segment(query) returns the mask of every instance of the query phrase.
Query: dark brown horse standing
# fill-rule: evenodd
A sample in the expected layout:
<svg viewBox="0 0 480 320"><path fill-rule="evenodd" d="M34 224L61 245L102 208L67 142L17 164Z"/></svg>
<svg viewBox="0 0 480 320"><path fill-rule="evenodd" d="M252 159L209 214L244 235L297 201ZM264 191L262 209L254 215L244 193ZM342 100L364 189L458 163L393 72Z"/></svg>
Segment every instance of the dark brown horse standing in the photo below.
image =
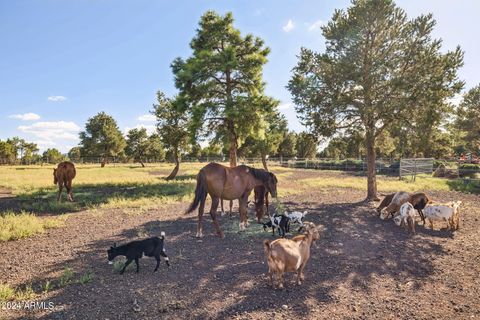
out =
<svg viewBox="0 0 480 320"><path fill-rule="evenodd" d="M276 186L278 181L275 175L262 169L257 169L243 165L231 168L215 163L210 163L201 169L197 176L197 183L195 191L195 198L186 213L190 213L199 206L198 213L198 218L197 237L203 237L202 222L206 198L208 194L211 196L212 204L210 212L217 233L220 237L224 237L217 220L216 213L220 199L231 200L239 199L240 222L239 226L240 230L244 230L247 225L247 206L248 198L252 190L257 187L262 186L275 198L277 194ZM257 218L260 219L263 214L263 201L260 201L262 210L257 210Z"/></svg>
<svg viewBox="0 0 480 320"><path fill-rule="evenodd" d="M57 168L53 171L54 180L54 184L58 184L59 190L57 198L57 201L60 201L61 194L64 186L66 187L67 193L67 197L69 201L73 201L72 190L72 181L76 175L76 171L75 167L73 163L68 161L66 161L58 164Z"/></svg>

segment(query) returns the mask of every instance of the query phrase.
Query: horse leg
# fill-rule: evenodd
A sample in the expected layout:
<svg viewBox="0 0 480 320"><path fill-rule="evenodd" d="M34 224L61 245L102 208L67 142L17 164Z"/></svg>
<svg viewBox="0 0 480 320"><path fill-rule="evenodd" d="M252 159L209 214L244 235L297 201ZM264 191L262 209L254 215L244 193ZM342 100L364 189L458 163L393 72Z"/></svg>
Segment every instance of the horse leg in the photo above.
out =
<svg viewBox="0 0 480 320"><path fill-rule="evenodd" d="M57 197L57 202L60 202L61 198L61 194L63 190L63 186L62 182L59 182L58 187L59 185L59 189Z"/></svg>
<svg viewBox="0 0 480 320"><path fill-rule="evenodd" d="M66 186L67 192L67 196L70 202L73 202L72 185L72 181L70 180L71 181L67 181Z"/></svg>
<svg viewBox="0 0 480 320"><path fill-rule="evenodd" d="M230 200L229 203L229 215L231 219L232 216L233 201L234 200Z"/></svg>
<svg viewBox="0 0 480 320"><path fill-rule="evenodd" d="M205 205L206 196L202 199L201 199L198 210L198 219L197 232L196 237L198 238L203 237L203 230L202 223Z"/></svg>
<svg viewBox="0 0 480 320"><path fill-rule="evenodd" d="M218 236L222 238L225 236L220 228L217 218L216 213L218 206L219 202L219 198L217 197L212 197L212 204L210 212L211 217Z"/></svg>
<svg viewBox="0 0 480 320"><path fill-rule="evenodd" d="M225 214L223 200L223 199L222 197L220 201L221 205L221 216L223 217Z"/></svg>
<svg viewBox="0 0 480 320"><path fill-rule="evenodd" d="M239 229L242 231L246 229L248 217L247 214L247 210L248 194L244 194L239 200L239 206L240 218L241 222L239 224Z"/></svg>

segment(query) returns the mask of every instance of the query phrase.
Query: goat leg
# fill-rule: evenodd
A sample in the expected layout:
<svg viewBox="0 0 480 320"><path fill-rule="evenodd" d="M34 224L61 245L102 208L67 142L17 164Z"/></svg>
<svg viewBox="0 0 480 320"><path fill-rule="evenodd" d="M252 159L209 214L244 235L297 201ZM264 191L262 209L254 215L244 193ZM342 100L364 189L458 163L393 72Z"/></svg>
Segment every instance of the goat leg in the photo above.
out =
<svg viewBox="0 0 480 320"><path fill-rule="evenodd" d="M136 268L136 272L139 273L139 258L137 257L135 257Z"/></svg>
<svg viewBox="0 0 480 320"><path fill-rule="evenodd" d="M160 258L159 256L155 256L156 262L156 266L153 272L156 272L158 270L160 262Z"/></svg>
<svg viewBox="0 0 480 320"><path fill-rule="evenodd" d="M420 209L418 209L418 212L423 223L424 226L425 224L425 216L422 210Z"/></svg>
<svg viewBox="0 0 480 320"><path fill-rule="evenodd" d="M165 249L163 249L160 253L161 256L164 257L165 262L168 267L170 267L169 259L166 253L165 254ZM158 268L158 260L157 262L157 270Z"/></svg>

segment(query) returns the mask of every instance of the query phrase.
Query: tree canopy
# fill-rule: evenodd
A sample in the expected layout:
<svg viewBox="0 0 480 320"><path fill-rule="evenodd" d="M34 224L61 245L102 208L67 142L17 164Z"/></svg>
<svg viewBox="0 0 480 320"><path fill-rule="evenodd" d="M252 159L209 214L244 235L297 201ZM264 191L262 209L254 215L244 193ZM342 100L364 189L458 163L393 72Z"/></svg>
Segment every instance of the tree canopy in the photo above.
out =
<svg viewBox="0 0 480 320"><path fill-rule="evenodd" d="M372 199L377 197L375 170L376 140L383 131L400 122L423 125L427 118L437 123L450 108L447 99L461 90L464 82L457 80L457 70L463 63L463 53L458 46L453 52L441 53L441 40L434 39L431 35L435 22L430 14L408 20L404 11L389 0L353 0L351 6L346 10L336 10L331 20L321 29L326 41L326 50L321 54L303 47L288 86L301 121L317 136L332 137L347 129L364 132L367 158L368 176L368 198Z"/></svg>
<svg viewBox="0 0 480 320"><path fill-rule="evenodd" d="M178 57L172 64L172 68L175 78L175 84L188 107L188 111L191 115L189 128L193 137L202 137L217 136L217 141L226 138L229 143L229 156L231 166L235 166L237 161L237 150L240 144L248 137L263 131L267 127L265 116L271 113L279 102L264 95L264 84L262 80L262 70L270 50L264 44L263 40L250 34L242 36L239 30L233 26L233 16L231 12L221 16L212 11L207 11L201 18L195 36L191 42L192 56L184 60Z"/></svg>
<svg viewBox="0 0 480 320"><path fill-rule="evenodd" d="M123 155L126 144L125 140L114 118L104 112L101 112L91 118L89 118L85 126L85 131L80 132L80 142L82 153L82 155L95 157L100 156L102 157L102 168L105 164L108 157L120 156Z"/></svg>
<svg viewBox="0 0 480 320"><path fill-rule="evenodd" d="M469 90L464 96L463 100L460 104L456 114L458 115L455 126L458 131L459 129L462 140L462 144L464 151L468 151L477 155L480 155L480 84Z"/></svg>

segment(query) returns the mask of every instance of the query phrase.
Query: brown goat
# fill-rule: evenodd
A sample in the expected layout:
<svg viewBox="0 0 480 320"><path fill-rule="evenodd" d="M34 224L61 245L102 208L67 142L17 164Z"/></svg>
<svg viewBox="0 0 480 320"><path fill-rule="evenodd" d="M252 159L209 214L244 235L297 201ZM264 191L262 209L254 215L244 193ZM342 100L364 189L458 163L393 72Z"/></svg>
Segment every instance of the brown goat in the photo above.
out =
<svg viewBox="0 0 480 320"><path fill-rule="evenodd" d="M425 208L427 204L431 203L431 201L428 196L424 193L416 193L411 196L411 197L409 201L418 212L422 220L424 225L425 225L425 217L423 213L423 209Z"/></svg>
<svg viewBox="0 0 480 320"><path fill-rule="evenodd" d="M377 208L376 210L378 214L379 216L380 214L382 209L387 207L391 202L393 198L395 195L395 193L391 193L393 194L386 194L384 198L380 204Z"/></svg>
<svg viewBox="0 0 480 320"><path fill-rule="evenodd" d="M381 219L385 219L399 211L402 205L407 202L411 203L418 212L424 224L425 222L425 218L422 210L424 209L427 204L431 202L431 201L425 193L416 193L412 195L406 192L401 191L394 194L390 194L385 197L380 205L377 209L379 213ZM387 202L390 200L390 203Z"/></svg>
<svg viewBox="0 0 480 320"><path fill-rule="evenodd" d="M278 239L271 242L267 240L264 241L264 248L269 268L268 272L269 282L274 287L273 278L273 274L276 273L279 289L283 288L283 274L286 272L297 272L297 277L296 282L299 286L304 279L303 271L310 257L310 249L313 242L314 241L319 239L319 233L317 227L312 223L305 223L306 233L302 235L299 235L291 239Z"/></svg>
<svg viewBox="0 0 480 320"><path fill-rule="evenodd" d="M60 201L62 190L65 185L67 192L67 197L69 201L73 201L72 186L72 181L76 175L76 171L75 167L73 163L68 161L66 161L58 164L57 168L53 171L54 180L54 184L58 184L59 189L57 199L57 201Z"/></svg>

